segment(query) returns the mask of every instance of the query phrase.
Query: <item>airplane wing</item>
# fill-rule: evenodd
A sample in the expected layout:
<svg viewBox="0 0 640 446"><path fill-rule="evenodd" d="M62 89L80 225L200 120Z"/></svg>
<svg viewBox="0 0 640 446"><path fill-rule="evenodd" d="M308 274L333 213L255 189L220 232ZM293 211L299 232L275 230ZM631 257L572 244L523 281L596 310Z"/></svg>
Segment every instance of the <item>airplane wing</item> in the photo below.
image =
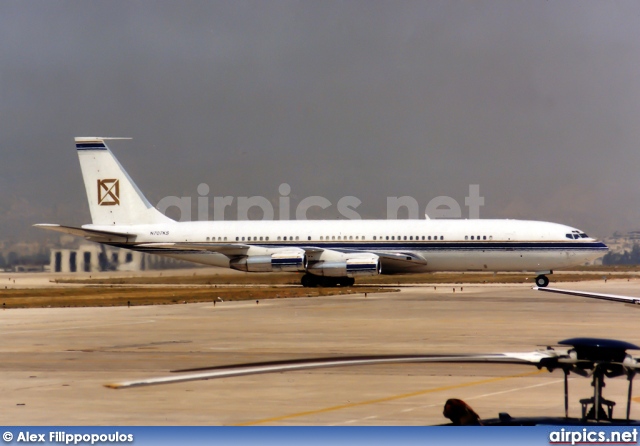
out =
<svg viewBox="0 0 640 446"><path fill-rule="evenodd" d="M554 350L522 353L506 353L467 355L459 355L373 356L345 357L310 359L264 363L241 364L211 368L176 371L174 375L168 376L106 384L105 387L115 389L204 380L250 375L304 370L322 368L387 364L408 363L499 363L532 365L540 367L547 367L546 361L557 359L557 355Z"/></svg>
<svg viewBox="0 0 640 446"><path fill-rule="evenodd" d="M372 254L378 256L382 264L382 268L385 273L409 273L416 269L421 271L423 267L427 265L427 261L420 256L413 253L408 253L376 251L344 250L332 250L345 254L353 253L356 254ZM135 245L137 248L154 249L160 250L167 249L177 249L189 251L203 251L219 253L230 257L246 255L251 246L246 244L236 243L230 243L226 244L214 243L210 244L204 243L189 243L180 242L176 243L143 243ZM311 258L325 251L333 251L314 246L301 246L295 247L305 251ZM269 246L262 246L266 248Z"/></svg>
<svg viewBox="0 0 640 446"><path fill-rule="evenodd" d="M552 293L563 294L590 298L624 303L636 305L640 305L640 297L636 297L608 294L588 292L583 291L569 290L545 287L533 287L534 290Z"/></svg>
<svg viewBox="0 0 640 446"><path fill-rule="evenodd" d="M135 237L134 235L110 231L94 230L60 225L58 224L35 224L34 227L78 236L85 237L89 240L102 243L107 243L111 242L116 243L126 243L131 238Z"/></svg>

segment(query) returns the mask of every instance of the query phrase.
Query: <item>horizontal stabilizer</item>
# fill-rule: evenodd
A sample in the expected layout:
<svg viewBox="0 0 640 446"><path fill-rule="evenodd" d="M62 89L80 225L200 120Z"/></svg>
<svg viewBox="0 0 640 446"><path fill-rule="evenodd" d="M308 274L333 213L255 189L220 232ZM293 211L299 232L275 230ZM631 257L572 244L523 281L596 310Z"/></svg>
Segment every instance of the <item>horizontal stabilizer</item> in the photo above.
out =
<svg viewBox="0 0 640 446"><path fill-rule="evenodd" d="M92 230L55 224L35 224L34 227L36 227L48 230L84 237L92 241L104 243L112 242L115 243L126 243L129 239L135 237L129 234L107 231Z"/></svg>

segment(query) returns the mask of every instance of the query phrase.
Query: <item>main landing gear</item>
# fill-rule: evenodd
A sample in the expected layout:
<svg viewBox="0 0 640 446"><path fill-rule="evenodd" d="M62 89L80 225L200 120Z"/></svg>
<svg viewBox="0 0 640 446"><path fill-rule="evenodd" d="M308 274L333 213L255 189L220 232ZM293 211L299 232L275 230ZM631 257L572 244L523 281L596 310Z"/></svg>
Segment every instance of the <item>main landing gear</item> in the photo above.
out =
<svg viewBox="0 0 640 446"><path fill-rule="evenodd" d="M541 288L547 287L549 283L549 280L546 275L540 274L542 275L538 275L535 280L536 285Z"/></svg>
<svg viewBox="0 0 640 446"><path fill-rule="evenodd" d="M301 283L303 287L335 287L339 286L346 287L353 286L355 282L355 278L343 277L334 277L318 276L311 274L304 274L301 279Z"/></svg>

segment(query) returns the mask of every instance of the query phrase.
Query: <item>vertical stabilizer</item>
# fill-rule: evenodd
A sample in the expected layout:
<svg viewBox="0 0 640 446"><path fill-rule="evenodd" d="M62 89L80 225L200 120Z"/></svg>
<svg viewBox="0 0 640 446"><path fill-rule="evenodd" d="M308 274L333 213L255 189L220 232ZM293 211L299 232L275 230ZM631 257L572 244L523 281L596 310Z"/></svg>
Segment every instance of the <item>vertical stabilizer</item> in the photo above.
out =
<svg viewBox="0 0 640 446"><path fill-rule="evenodd" d="M106 145L104 141L111 138L89 137L76 137L75 141L85 185L93 225L127 225L165 223L173 221L161 213L150 204Z"/></svg>

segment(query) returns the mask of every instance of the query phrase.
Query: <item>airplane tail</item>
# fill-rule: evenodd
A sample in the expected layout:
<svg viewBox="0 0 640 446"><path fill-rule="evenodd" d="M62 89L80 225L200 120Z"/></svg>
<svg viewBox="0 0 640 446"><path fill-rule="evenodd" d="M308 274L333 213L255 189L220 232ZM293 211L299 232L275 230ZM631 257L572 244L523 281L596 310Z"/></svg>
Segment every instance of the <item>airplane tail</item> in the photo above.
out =
<svg viewBox="0 0 640 446"><path fill-rule="evenodd" d="M89 137L76 137L75 142L83 176L93 225L124 225L166 223L173 221L151 205L106 145L104 141L111 138Z"/></svg>

